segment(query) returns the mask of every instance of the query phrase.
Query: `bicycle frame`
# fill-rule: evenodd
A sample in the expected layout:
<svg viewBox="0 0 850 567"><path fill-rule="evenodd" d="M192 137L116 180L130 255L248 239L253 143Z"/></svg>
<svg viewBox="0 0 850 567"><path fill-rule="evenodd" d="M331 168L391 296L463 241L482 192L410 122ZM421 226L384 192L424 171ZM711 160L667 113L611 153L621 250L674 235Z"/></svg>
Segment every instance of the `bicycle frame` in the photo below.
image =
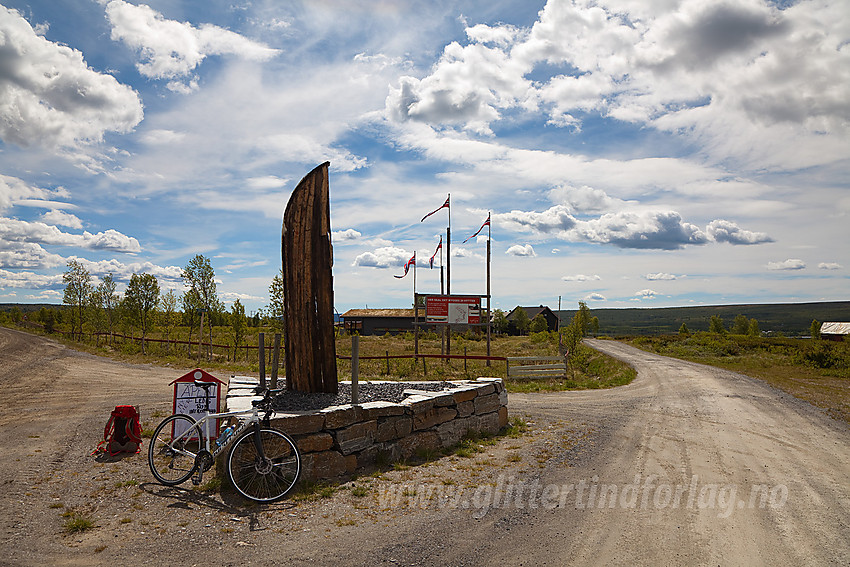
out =
<svg viewBox="0 0 850 567"><path fill-rule="evenodd" d="M251 410L245 410L217 413L208 413L204 415L197 422L197 426L203 430L205 441L205 445L204 449L210 453L214 459L225 450L249 427L253 425L259 426L261 422L258 410L255 408ZM210 421L223 418L236 417L240 416L250 416L250 418L239 424L232 434L220 445L211 450L211 438L209 429ZM191 428L177 435L172 435L172 443L191 433ZM264 457L261 445L257 445L257 449L260 456Z"/></svg>

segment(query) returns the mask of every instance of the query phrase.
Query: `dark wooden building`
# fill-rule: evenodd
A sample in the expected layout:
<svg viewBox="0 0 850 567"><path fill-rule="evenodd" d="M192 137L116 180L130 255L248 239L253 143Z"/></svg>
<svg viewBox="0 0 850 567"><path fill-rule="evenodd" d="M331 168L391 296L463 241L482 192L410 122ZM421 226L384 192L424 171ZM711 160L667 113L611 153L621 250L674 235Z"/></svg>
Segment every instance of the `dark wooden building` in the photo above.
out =
<svg viewBox="0 0 850 567"><path fill-rule="evenodd" d="M342 325L345 330L351 332L357 332L362 336L392 334L396 334L414 330L414 309L350 309L341 315ZM424 323L424 310L420 310L420 323Z"/></svg>
<svg viewBox="0 0 850 567"><path fill-rule="evenodd" d="M820 332L821 338L836 341L843 341L850 333L850 323L844 322L825 322L821 325Z"/></svg>

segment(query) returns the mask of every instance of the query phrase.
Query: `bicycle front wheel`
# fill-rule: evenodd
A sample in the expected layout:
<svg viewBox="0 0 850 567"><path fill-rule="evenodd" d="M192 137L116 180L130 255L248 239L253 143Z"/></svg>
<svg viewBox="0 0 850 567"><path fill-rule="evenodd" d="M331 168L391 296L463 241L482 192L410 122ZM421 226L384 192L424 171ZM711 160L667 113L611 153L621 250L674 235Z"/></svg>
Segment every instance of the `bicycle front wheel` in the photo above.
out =
<svg viewBox="0 0 850 567"><path fill-rule="evenodd" d="M203 434L196 420L189 415L181 414L175 414L162 421L157 427L149 444L148 459L149 466L153 475L160 483L170 486L178 485L189 479L196 469L196 457L200 450L205 447Z"/></svg>
<svg viewBox="0 0 850 567"><path fill-rule="evenodd" d="M227 472L232 483L237 490L248 499L260 502L272 502L280 499L290 491L298 480L301 470L300 455L294 442L286 434L274 429L260 429L260 435L263 457L258 451L256 441L256 430L251 429L236 441L228 457Z"/></svg>

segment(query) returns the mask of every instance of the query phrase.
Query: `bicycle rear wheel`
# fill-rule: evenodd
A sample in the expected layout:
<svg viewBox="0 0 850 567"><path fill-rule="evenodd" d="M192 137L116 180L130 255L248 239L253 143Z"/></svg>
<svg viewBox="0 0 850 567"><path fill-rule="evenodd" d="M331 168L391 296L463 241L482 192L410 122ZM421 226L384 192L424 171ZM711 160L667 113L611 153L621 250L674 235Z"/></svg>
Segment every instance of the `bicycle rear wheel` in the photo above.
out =
<svg viewBox="0 0 850 567"><path fill-rule="evenodd" d="M255 442L256 431L252 429L235 441L234 445L228 457L227 470L230 479L235 488L246 498L260 502L272 502L278 500L288 493L296 483L300 475L301 467L300 455L294 442L286 434L274 429L265 428L260 430L260 437L265 458L260 457Z"/></svg>
<svg viewBox="0 0 850 567"><path fill-rule="evenodd" d="M170 486L181 484L190 478L196 469L196 457L199 451L205 447L203 434L196 420L189 415L181 414L175 414L162 421L157 427L149 444L148 463L153 476L161 483Z"/></svg>

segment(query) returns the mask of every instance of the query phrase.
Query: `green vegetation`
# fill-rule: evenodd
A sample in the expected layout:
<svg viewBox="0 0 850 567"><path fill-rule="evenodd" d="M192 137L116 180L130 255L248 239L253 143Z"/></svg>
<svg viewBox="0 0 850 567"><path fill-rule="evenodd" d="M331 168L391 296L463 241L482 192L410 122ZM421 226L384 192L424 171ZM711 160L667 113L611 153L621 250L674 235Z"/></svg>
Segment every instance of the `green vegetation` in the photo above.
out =
<svg viewBox="0 0 850 567"><path fill-rule="evenodd" d="M94 520L88 516L80 512L73 510L68 510L61 515L66 519L62 527L67 534L73 534L87 531L97 526Z"/></svg>
<svg viewBox="0 0 850 567"><path fill-rule="evenodd" d="M725 368L764 380L773 386L825 409L834 417L850 422L850 345L846 342L834 342L816 339L798 339L710 333L701 332L689 336L671 335L632 338L628 342L640 348L664 355Z"/></svg>
<svg viewBox="0 0 850 567"><path fill-rule="evenodd" d="M592 309L593 315L598 318L600 331L607 336L668 335L677 333L684 323L691 332L708 331L711 317L715 315L728 322L733 322L739 314L756 321L760 332L769 336L811 336L811 321L850 321L850 301L825 302L788 304L749 304L687 307ZM561 313L562 322L568 320L576 312L566 310Z"/></svg>
<svg viewBox="0 0 850 567"><path fill-rule="evenodd" d="M311 501L333 497L339 488L338 484L333 484L325 481L319 482L301 481L298 491L292 496L292 500L297 501Z"/></svg>

